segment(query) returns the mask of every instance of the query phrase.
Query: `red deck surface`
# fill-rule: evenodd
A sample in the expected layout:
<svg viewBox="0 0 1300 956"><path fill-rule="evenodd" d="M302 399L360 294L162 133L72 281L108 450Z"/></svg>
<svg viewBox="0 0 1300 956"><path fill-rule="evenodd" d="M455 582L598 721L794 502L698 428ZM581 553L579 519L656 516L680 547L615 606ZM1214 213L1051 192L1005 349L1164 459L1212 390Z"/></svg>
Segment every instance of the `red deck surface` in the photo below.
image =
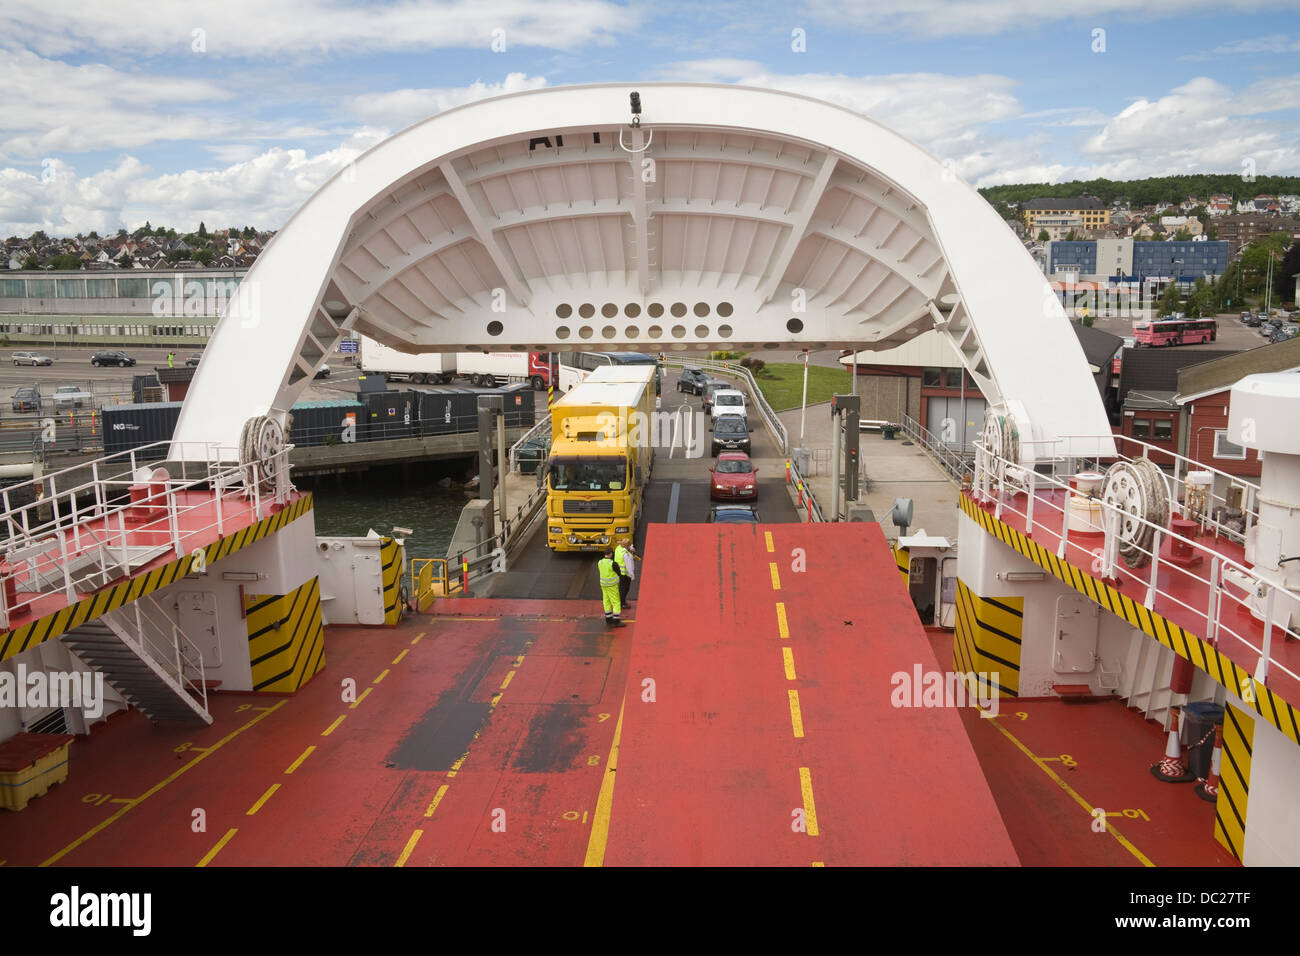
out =
<svg viewBox="0 0 1300 956"><path fill-rule="evenodd" d="M1169 543L1163 545L1155 600L1151 609L1190 632L1206 639L1209 590L1207 581L1211 559L1218 554L1249 568L1242 547L1226 539L1209 534L1198 538L1197 554L1204 556L1200 565L1189 570L1168 561ZM1263 623L1254 619L1246 607L1228 595L1241 592L1231 589L1221 595L1219 650L1247 672L1254 675L1263 643ZM1028 535L1039 545L1054 553L1059 546L1064 496L1063 491L1039 491L1036 499L1033 528L1026 528L1026 495L1022 493L1005 499L1001 521ZM1282 631L1275 629L1272 636L1271 657L1267 686L1293 706L1300 705L1300 640L1285 639ZM1103 546L1101 534L1070 534L1064 560L1088 572L1093 566L1095 550ZM1131 570L1121 561L1117 561L1118 589L1141 605L1146 599L1152 566ZM990 514L995 514L995 505L979 505Z"/></svg>
<svg viewBox="0 0 1300 956"><path fill-rule="evenodd" d="M955 707L893 707L893 674L941 671L901 584L893 557L877 524L833 525L653 525L649 531L646 554L672 554L672 563L647 563L632 658L605 864L612 865L1013 865L1018 860ZM797 690L803 735L797 736L788 695ZM806 553L806 571L792 571L795 548ZM642 699L645 680L654 680L655 702ZM781 637L777 604L783 605L789 637ZM807 832L796 831L797 811L806 814ZM786 650L793 659L794 680L786 676Z"/></svg>
<svg viewBox="0 0 1300 956"><path fill-rule="evenodd" d="M183 490L175 492L180 555L173 551L169 521L164 510L161 516L141 523L119 522L117 515L80 522L75 537L70 529L65 533L69 558L89 553L104 543L112 550L121 546L120 533L125 529L128 547L168 547L166 552L131 571L131 576L138 576L239 531L258 522L252 501L229 496L221 501L222 533L217 530L217 497L210 491ZM14 616L10 627L17 628L63 609L69 603L64 588L39 593L19 592L19 599L28 613ZM57 545L51 544L51 552L37 559L37 570L44 572L59 568ZM281 509L270 502L264 502L264 517L269 517ZM26 581L29 575L24 561L15 576L18 582ZM296 492L289 499L290 504L304 495ZM128 575L124 570L114 582L122 580ZM80 592L76 599L84 599L88 594Z"/></svg>

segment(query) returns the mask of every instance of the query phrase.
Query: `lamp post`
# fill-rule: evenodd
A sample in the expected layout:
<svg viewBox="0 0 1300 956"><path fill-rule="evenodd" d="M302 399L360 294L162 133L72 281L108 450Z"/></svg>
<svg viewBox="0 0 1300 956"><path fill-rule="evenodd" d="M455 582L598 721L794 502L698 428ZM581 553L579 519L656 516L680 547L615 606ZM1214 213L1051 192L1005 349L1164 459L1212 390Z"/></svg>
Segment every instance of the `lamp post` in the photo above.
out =
<svg viewBox="0 0 1300 956"><path fill-rule="evenodd" d="M808 382L808 352L805 348L803 351L804 370L803 375L803 386L801 408L800 445L803 445L806 410L807 380Z"/></svg>

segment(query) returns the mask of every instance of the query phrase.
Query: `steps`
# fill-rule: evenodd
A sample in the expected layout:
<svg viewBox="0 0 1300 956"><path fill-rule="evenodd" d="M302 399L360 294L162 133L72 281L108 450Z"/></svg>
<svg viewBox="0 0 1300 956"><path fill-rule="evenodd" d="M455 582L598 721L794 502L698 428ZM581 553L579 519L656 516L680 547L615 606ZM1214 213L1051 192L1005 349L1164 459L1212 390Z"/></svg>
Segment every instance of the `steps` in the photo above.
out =
<svg viewBox="0 0 1300 956"><path fill-rule="evenodd" d="M103 674L105 681L126 700L155 722L179 722L211 724L212 719L206 708L205 690L200 677L198 683L185 677L185 664L178 653L166 654L167 648L156 636L151 640L141 634L149 623L142 615L128 609L112 612L65 633L61 639L86 665ZM173 627L173 640L186 640ZM137 619L133 628L130 619L133 615ZM174 643L169 650L176 652Z"/></svg>

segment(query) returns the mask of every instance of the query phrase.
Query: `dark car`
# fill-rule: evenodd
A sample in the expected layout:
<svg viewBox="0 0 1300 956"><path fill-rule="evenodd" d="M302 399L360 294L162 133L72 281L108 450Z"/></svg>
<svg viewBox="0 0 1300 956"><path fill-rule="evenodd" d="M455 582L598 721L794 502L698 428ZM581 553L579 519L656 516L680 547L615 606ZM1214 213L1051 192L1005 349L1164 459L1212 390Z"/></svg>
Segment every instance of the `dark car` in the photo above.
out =
<svg viewBox="0 0 1300 956"><path fill-rule="evenodd" d="M707 415L711 408L713 395L716 391L724 389L735 389L734 384L729 381L713 379L710 379L705 382L702 393L703 397L703 410Z"/></svg>
<svg viewBox="0 0 1300 956"><path fill-rule="evenodd" d="M188 366L198 366L201 359L201 353L195 353L188 356L185 364Z"/></svg>
<svg viewBox="0 0 1300 956"><path fill-rule="evenodd" d="M742 452L728 451L721 453L715 466L710 469L710 498L721 500L756 500L758 493L757 473L759 469L754 468L748 455Z"/></svg>
<svg viewBox="0 0 1300 956"><path fill-rule="evenodd" d="M717 457L722 450L742 451L749 454L751 448L751 438L744 419L739 416L722 415L713 424L713 435L711 443L711 455Z"/></svg>
<svg viewBox="0 0 1300 956"><path fill-rule="evenodd" d="M113 365L124 367L136 365L136 360L121 351L103 351L92 354L91 364L96 367Z"/></svg>
<svg viewBox="0 0 1300 956"><path fill-rule="evenodd" d="M686 367L682 372L677 382L677 391L690 393L696 395L702 394L708 379L703 369L692 367Z"/></svg>
<svg viewBox="0 0 1300 956"><path fill-rule="evenodd" d="M39 411L41 406L41 396L39 390L36 386L25 386L17 389L12 398L12 408L14 412L33 411Z"/></svg>
<svg viewBox="0 0 1300 956"><path fill-rule="evenodd" d="M1297 333L1296 329L1285 327L1279 327L1274 329L1269 338L1270 345L1296 337Z"/></svg>
<svg viewBox="0 0 1300 956"><path fill-rule="evenodd" d="M1271 338L1275 331L1283 328L1283 322L1278 319L1269 319L1260 326L1260 334L1265 338Z"/></svg>
<svg viewBox="0 0 1300 956"><path fill-rule="evenodd" d="M1258 315L1250 313L1244 313L1242 319L1241 318L1242 323L1248 327L1257 328L1263 324L1263 319Z"/></svg>
<svg viewBox="0 0 1300 956"><path fill-rule="evenodd" d="M707 519L707 523L736 523L755 524L760 523L761 519L759 513L753 506L749 506L729 504L713 506Z"/></svg>
<svg viewBox="0 0 1300 956"><path fill-rule="evenodd" d="M331 375L331 370L327 364L315 372L314 379L320 379L327 378Z"/></svg>

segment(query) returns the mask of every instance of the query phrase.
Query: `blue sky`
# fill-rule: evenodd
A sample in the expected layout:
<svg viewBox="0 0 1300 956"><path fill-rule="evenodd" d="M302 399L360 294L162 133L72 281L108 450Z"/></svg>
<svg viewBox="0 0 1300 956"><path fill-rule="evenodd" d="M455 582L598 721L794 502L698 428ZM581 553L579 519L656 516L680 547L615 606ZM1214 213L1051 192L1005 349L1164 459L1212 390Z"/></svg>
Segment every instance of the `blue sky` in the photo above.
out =
<svg viewBox="0 0 1300 956"><path fill-rule="evenodd" d="M493 0L446 3L265 0L159 4L142 0L95 4L57 0L6 0L0 11L0 66L8 83L0 123L0 233L108 231L144 223L278 226L312 191L357 154L407 125L454 105L505 91L588 82L681 79L766 86L806 93L858 109L951 160L959 174L976 185L1105 176L1118 179L1189 172L1238 172L1249 159L1259 173L1300 174L1300 13L1294 0L1146 0L1134 14L1130 0L882 0L857 4L828 0L786 4Z"/></svg>

